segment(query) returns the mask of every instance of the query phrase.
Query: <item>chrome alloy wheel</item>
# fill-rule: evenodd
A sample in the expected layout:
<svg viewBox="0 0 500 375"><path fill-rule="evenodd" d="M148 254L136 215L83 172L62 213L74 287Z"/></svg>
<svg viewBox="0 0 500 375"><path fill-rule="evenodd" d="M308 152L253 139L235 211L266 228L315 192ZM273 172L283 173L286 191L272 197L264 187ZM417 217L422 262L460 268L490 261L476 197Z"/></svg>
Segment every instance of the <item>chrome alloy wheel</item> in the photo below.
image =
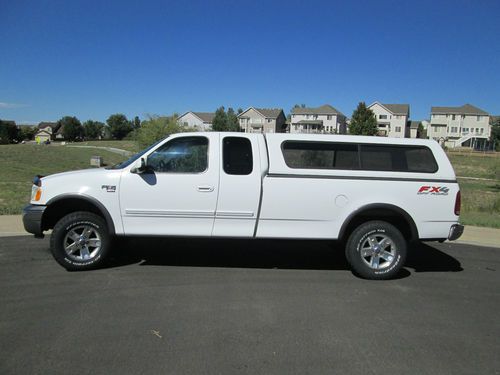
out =
<svg viewBox="0 0 500 375"><path fill-rule="evenodd" d="M372 234L367 237L362 244L360 252L362 260L372 269L378 270L386 268L390 266L395 258L397 253L397 249L395 243L388 236L381 234Z"/></svg>
<svg viewBox="0 0 500 375"><path fill-rule="evenodd" d="M63 244L66 254L74 260L81 261L89 260L95 257L99 252L101 248L101 238L95 228L89 225L82 225L72 228L66 235Z"/></svg>

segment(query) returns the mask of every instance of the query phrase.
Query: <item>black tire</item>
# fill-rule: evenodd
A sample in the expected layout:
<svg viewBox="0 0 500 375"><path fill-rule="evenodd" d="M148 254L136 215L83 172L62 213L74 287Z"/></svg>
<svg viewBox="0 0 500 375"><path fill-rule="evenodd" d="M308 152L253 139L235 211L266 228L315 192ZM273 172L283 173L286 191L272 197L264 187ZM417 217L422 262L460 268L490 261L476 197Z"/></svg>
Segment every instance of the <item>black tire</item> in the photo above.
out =
<svg viewBox="0 0 500 375"><path fill-rule="evenodd" d="M383 221L370 221L362 224L355 229L350 235L345 248L346 258L350 265L354 273L363 278L368 279L384 280L393 278L399 273L405 262L407 253L407 243L400 231L395 226Z"/></svg>
<svg viewBox="0 0 500 375"><path fill-rule="evenodd" d="M65 216L58 221L54 227L50 240L50 248L53 256L58 263L68 270L73 271L94 269L103 265L110 248L110 238L106 224L103 218L93 213L80 211L72 213Z"/></svg>

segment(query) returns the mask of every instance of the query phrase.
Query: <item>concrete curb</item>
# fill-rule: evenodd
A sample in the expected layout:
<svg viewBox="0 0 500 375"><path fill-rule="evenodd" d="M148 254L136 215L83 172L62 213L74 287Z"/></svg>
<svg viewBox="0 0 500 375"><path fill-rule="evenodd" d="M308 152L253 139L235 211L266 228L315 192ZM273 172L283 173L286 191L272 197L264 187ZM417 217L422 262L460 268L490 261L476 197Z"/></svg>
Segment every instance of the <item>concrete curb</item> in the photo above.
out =
<svg viewBox="0 0 500 375"><path fill-rule="evenodd" d="M500 229L469 226L465 226L464 232L461 238L454 243L500 248ZM24 231L21 215L0 215L0 237L32 235Z"/></svg>

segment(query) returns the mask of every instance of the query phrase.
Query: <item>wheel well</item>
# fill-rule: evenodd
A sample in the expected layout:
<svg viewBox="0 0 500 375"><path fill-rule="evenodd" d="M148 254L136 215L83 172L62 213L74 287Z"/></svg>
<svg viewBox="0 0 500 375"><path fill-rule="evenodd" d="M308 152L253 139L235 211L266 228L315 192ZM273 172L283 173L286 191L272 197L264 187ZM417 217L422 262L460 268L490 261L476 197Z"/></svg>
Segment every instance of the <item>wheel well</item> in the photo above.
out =
<svg viewBox="0 0 500 375"><path fill-rule="evenodd" d="M106 223L110 233L114 233L114 226L111 218L108 212L102 207L88 199L74 197L68 198L60 199L52 203L49 202L42 218L42 230L52 229L61 218L73 212L82 211L91 212L103 218Z"/></svg>
<svg viewBox="0 0 500 375"><path fill-rule="evenodd" d="M387 222L399 229L406 240L410 241L418 239L418 232L414 222L408 213L396 206L387 206L375 206L362 209L356 212L346 220L341 229L339 238L342 240L346 240L355 228L367 221L378 220Z"/></svg>

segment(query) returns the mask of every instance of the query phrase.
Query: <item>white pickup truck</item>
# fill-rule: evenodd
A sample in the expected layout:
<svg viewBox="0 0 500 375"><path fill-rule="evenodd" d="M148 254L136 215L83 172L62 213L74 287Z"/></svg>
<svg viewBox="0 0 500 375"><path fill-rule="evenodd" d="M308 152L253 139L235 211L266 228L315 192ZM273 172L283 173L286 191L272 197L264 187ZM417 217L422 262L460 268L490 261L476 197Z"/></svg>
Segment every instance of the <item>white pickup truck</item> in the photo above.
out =
<svg viewBox="0 0 500 375"><path fill-rule="evenodd" d="M113 236L171 236L228 237L246 239L319 239L336 240L345 245L346 256L354 272L364 278L385 279L396 275L405 262L407 243L412 240L454 240L462 234L463 228L459 223L460 192L453 169L446 155L435 141L353 136L284 134L263 134L206 132L174 134L157 143L126 161L113 167L69 172L35 178L30 205L23 210L24 229L40 238L46 230L52 229L50 245L55 259L68 270L97 268L106 260Z"/></svg>

